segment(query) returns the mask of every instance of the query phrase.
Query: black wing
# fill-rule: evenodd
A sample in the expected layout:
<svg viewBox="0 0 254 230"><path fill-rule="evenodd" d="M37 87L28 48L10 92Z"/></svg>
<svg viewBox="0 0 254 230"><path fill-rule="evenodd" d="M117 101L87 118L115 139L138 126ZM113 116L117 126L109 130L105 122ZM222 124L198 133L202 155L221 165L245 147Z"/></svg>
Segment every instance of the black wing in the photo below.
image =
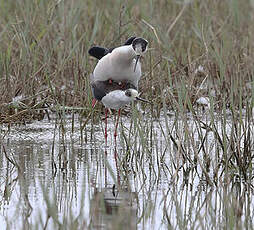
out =
<svg viewBox="0 0 254 230"><path fill-rule="evenodd" d="M101 47L97 46L93 46L95 47L90 48L88 52L90 55L98 59L100 59L108 53L109 53L109 50L106 48Z"/></svg>
<svg viewBox="0 0 254 230"><path fill-rule="evenodd" d="M103 47L97 46L93 46L95 47L90 48L88 52L90 55L98 59L100 59L106 55L107 54L112 52L116 47L110 48L108 49ZM133 36L129 38L125 41L124 45L131 45L133 41L133 40L137 37Z"/></svg>
<svg viewBox="0 0 254 230"><path fill-rule="evenodd" d="M131 45L133 41L133 40L137 37L133 36L129 38L128 38L124 44L125 45Z"/></svg>

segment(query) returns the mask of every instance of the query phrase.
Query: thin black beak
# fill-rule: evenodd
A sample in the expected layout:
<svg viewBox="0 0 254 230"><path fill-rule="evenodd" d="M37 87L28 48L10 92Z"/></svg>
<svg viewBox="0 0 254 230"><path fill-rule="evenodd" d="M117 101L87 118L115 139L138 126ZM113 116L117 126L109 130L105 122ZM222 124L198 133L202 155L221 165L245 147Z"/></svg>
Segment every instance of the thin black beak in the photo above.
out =
<svg viewBox="0 0 254 230"><path fill-rule="evenodd" d="M135 72L137 64L140 58L140 55L137 55L136 58L136 60L134 68L134 72Z"/></svg>
<svg viewBox="0 0 254 230"><path fill-rule="evenodd" d="M136 97L136 101L137 100L147 103L151 104L151 102L142 98L138 97Z"/></svg>

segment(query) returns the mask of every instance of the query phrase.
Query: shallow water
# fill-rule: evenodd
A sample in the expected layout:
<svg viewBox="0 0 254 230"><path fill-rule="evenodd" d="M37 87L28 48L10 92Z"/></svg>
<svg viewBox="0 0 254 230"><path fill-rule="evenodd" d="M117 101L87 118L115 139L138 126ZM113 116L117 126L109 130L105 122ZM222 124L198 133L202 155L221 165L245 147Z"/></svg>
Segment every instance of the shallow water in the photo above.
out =
<svg viewBox="0 0 254 230"><path fill-rule="evenodd" d="M147 117L137 120L124 117L118 131L119 135L115 144L113 134L114 129L113 118L109 119L109 131L108 146L106 146L103 131L104 125L101 121L97 124L88 124L81 134L78 117L72 122L71 118L66 118L61 123L59 119L45 120L22 126L11 127L10 132L6 126L1 127L2 143L0 155L0 175L1 179L0 196L0 223L1 229L108 229L184 229L188 228L199 229L223 228L232 222L234 227L238 226L252 226L253 218L253 192L240 177L235 177L235 183L228 185L225 177L221 177L222 183L218 186L208 183L208 176L213 183L214 172L217 165L211 160L212 168L205 172L203 162L205 157L216 158L218 144L215 140L214 134L208 132L204 147L210 155L201 154L197 164L193 165L184 160L183 153L173 143L169 136L168 131L176 121L175 117L162 118L157 120ZM182 143L184 150L195 152L202 141L200 137L207 132L198 129L191 118L188 125L193 132L188 137L191 141L186 143L186 127L179 121L177 132L172 130L173 140L177 135L179 139L178 146ZM226 129L231 129L229 124ZM235 221L238 214L239 219ZM218 172L223 173L223 169Z"/></svg>

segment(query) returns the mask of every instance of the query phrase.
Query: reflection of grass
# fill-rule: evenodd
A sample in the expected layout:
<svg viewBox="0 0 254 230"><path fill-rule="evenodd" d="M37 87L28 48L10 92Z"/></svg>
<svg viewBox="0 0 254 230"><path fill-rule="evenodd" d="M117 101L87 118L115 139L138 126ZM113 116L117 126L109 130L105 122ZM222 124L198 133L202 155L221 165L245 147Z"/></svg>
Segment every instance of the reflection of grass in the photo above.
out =
<svg viewBox="0 0 254 230"><path fill-rule="evenodd" d="M120 45L126 38L134 34L149 39L151 49L142 61L144 74L139 86L144 97L153 101L153 105L141 105L153 116L143 120L136 108L132 110L130 125L122 123L119 129L119 142L122 149L116 157L119 177L127 184L137 185L133 189L142 199L143 203L138 203L138 221L141 226L153 221L156 215L156 207L163 211L163 224L172 229L251 228L253 216L251 209L253 176L253 107L254 103L253 64L253 8L249 2L227 1L197 1L184 5L179 1L126 1L125 9L117 1L33 1L25 0L19 3L0 0L0 123L25 122L29 120L40 119L51 110L59 115L60 125L56 124L56 128L61 130L60 139L65 147L56 154L54 143L51 151L52 179L56 176L76 175L76 164L92 163L91 170L96 168L99 178L106 166L115 183L118 181L111 164L103 162L103 157L90 158L87 154L74 154L74 147L66 147L66 127L65 112L80 112L80 139L83 144L90 140L96 140L94 126L89 132L87 126L89 119L98 120L97 112L101 112L102 106L97 106L98 110L91 111L91 97L89 83L89 76L96 62L86 54L88 49L92 44L107 46ZM61 228L68 226L79 228L89 225L89 221L82 219L83 212L77 217L70 211L62 219L57 216L61 203L59 190L50 198L42 182L42 187L48 218L42 218L40 227L52 224ZM8 164L6 185L1 199L9 200L13 192L13 187L26 178L20 177L11 178L10 168L15 167L19 176L26 168L24 161L17 161L17 156L1 146L1 152ZM201 97L209 98L210 109L200 110L195 102ZM65 197L70 195L66 188L76 190L78 185L63 184L59 183L59 187L63 186ZM24 199L30 215L30 204L26 199L29 194L25 192ZM102 199L98 199L98 209L103 209ZM169 110L175 111L170 118L167 114ZM115 226L119 227L119 219L115 219ZM75 125L73 115L72 124L72 133ZM87 173L90 184L90 176L89 165ZM157 193L163 193L159 200Z"/></svg>
<svg viewBox="0 0 254 230"><path fill-rule="evenodd" d="M58 133L60 143L56 140L46 148L36 144L21 141L19 145L5 145L2 149L3 168L1 176L7 173L1 200L9 201L13 206L14 191L20 191L20 200L17 204L17 217L21 210L25 210L23 223L29 226L48 227L52 226L63 229L78 228L90 226L100 226L106 223L110 224L115 229L121 228L121 223L125 222L130 219L128 223L133 225L133 220L137 222L139 226L151 226L155 229L160 225L175 229L197 228L201 225L203 229L214 228L238 228L251 227L253 216L252 210L253 174L252 170L253 146L253 128L251 118L247 116L240 120L239 114L234 114L228 119L222 120L226 115L217 115L206 120L200 115L189 117L183 112L177 112L174 117L163 116L156 122L151 116L142 121L142 115L133 107L131 123L122 122L119 129L119 135L116 150L112 146L104 148L97 144L96 136L101 130L95 131L91 134L95 140L93 147L89 150L91 143L85 141L79 145L76 140L71 142L67 137L73 127L64 122L56 122L55 132ZM5 222L14 227L14 222L9 215ZM33 198L34 188L36 199L44 205L37 206L37 202ZM114 140L113 134L110 140ZM85 215L89 209L90 213Z"/></svg>

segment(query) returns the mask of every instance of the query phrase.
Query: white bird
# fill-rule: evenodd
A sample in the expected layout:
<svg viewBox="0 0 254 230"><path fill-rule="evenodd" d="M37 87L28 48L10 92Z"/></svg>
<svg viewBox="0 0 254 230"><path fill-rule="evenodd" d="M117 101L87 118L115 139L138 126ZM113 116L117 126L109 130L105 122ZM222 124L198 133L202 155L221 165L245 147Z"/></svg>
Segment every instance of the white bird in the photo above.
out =
<svg viewBox="0 0 254 230"><path fill-rule="evenodd" d="M142 74L141 69L141 65L139 60L142 55L146 52L148 43L145 39L141 38L132 37L126 41L125 45L115 48L108 50L104 48L98 47L92 47L89 51L90 54L100 59L97 64L93 72L93 81L117 81L119 84L123 81L128 82L134 86L138 90L138 83Z"/></svg>
<svg viewBox="0 0 254 230"><path fill-rule="evenodd" d="M122 107L127 104L131 101L138 97L138 85L141 75L141 70L140 57L146 52L148 43L145 39L141 38L131 37L126 41L124 45L119 47L115 48L108 49L100 47L93 47L89 50L89 54L99 59L99 60L93 72L90 76L91 87L94 98L95 99L102 102L105 107L105 138L107 141L107 113L109 108L114 109L118 109L118 116L116 124L115 133L115 138L119 119ZM92 105L95 106L95 101L94 99ZM129 88L132 91L128 91Z"/></svg>
<svg viewBox="0 0 254 230"><path fill-rule="evenodd" d="M139 94L137 90L130 87L134 87L129 83L127 82L123 82L124 88L125 89L119 89L119 84L115 81L110 83L107 81L96 81L91 83L92 90L94 95L98 100L102 102L105 107L105 135L106 145L107 143L107 119L108 109L113 109L118 110L118 114L115 126L115 130L114 134L115 140L117 136L117 129L119 120L121 113L121 108L133 101L135 100L139 100L145 102L150 102L146 100L139 97Z"/></svg>
<svg viewBox="0 0 254 230"><path fill-rule="evenodd" d="M114 109L116 110L121 108L133 101L136 100L142 101L144 102L148 102L148 101L144 99L139 97L139 94L137 90L133 89L129 89L125 90L115 90L110 92L103 97L101 101L107 109Z"/></svg>
<svg viewBox="0 0 254 230"><path fill-rule="evenodd" d="M139 94L137 90L133 89L128 89L126 90L115 90L110 92L103 97L101 101L104 105L106 107L105 116L105 135L106 145L107 143L107 113L108 109L118 109L118 114L115 126L114 136L116 141L117 133L117 129L121 112L121 108L130 103L136 100L137 100L149 103L149 101L139 97Z"/></svg>

